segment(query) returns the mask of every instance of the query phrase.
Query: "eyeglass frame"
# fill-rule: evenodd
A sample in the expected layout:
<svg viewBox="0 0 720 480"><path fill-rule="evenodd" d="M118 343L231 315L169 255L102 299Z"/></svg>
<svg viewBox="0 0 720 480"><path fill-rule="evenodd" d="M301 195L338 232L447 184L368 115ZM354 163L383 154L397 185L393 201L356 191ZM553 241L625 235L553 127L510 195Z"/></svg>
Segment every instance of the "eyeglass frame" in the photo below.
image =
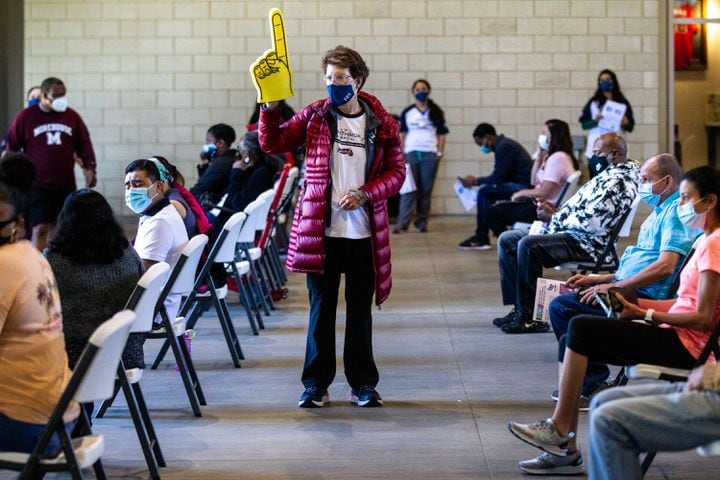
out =
<svg viewBox="0 0 720 480"><path fill-rule="evenodd" d="M353 78L352 74L337 74L330 76L322 75L322 79L324 80L326 85L332 84L345 85L349 84Z"/></svg>

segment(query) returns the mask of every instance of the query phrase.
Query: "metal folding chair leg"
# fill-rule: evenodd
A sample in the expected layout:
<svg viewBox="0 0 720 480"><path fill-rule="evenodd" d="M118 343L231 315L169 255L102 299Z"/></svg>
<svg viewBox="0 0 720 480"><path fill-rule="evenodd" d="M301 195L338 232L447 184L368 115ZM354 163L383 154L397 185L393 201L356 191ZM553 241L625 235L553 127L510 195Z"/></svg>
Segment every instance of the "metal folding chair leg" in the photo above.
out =
<svg viewBox="0 0 720 480"><path fill-rule="evenodd" d="M135 382L131 387L135 396L140 415L146 428L148 438L156 460L159 467L165 467L166 463L151 419L139 383Z"/></svg>
<svg viewBox="0 0 720 480"><path fill-rule="evenodd" d="M131 417L147 464L150 475L153 480L159 480L160 478L158 463L153 450L151 441L148 437L147 428L139 411L139 407L132 389L125 373L124 365L121 361L118 367L118 379L126 399Z"/></svg>
<svg viewBox="0 0 720 480"><path fill-rule="evenodd" d="M255 336L259 335L258 324L255 319L249 299L243 286L243 280L236 265L233 263L231 266L232 272L238 287L238 292L240 299L240 303L244 305L247 317L252 331Z"/></svg>

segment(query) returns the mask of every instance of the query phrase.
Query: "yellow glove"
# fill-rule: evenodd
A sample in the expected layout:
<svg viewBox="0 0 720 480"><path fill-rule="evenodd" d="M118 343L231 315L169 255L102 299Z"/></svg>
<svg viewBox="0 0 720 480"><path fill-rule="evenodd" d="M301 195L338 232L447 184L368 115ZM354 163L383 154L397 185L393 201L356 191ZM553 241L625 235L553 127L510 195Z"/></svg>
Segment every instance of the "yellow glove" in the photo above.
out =
<svg viewBox="0 0 720 480"><path fill-rule="evenodd" d="M294 96L292 81L292 72L289 66L285 33L282 13L278 8L273 8L268 13L272 38L273 48L269 49L252 64L249 69L253 82L258 93L257 102L264 103L278 101Z"/></svg>

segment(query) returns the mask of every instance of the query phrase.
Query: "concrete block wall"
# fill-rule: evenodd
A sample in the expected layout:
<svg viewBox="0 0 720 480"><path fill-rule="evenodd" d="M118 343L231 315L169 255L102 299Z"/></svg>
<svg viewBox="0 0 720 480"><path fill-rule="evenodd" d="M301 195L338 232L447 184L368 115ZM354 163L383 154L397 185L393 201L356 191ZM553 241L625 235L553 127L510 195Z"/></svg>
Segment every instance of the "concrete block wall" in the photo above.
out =
<svg viewBox="0 0 720 480"><path fill-rule="evenodd" d="M25 88L53 74L67 82L70 105L81 113L91 132L99 162L99 188L121 212L123 169L130 160L155 154L165 155L178 165L191 185L195 180L195 163L209 125L219 122L231 123L241 135L255 102L255 92L247 70L253 60L271 46L266 12L274 6L283 9L297 96L288 101L295 110L326 94L321 80L320 59L323 52L340 43L354 48L364 56L372 72L365 88L380 97L390 111L398 113L411 102L410 85L417 78L427 78L433 86L432 97L445 111L451 133L435 187L433 213L464 213L451 188L454 177L468 173L487 174L492 170L492 156L481 154L470 136L478 122L494 123L498 131L521 141L531 152L541 124L552 116L568 121L574 133L581 133L577 118L594 88L598 71L606 67L615 70L636 114L637 128L629 137L632 158L643 158L658 151L661 24L660 0L300 0L292 1L232 0L25 0Z"/></svg>

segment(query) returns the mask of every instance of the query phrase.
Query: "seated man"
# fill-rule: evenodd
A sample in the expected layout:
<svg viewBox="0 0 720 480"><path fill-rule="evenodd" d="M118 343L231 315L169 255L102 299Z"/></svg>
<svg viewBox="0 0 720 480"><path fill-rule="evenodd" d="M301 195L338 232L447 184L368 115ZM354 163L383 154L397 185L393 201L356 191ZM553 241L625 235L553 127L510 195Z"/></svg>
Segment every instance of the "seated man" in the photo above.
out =
<svg viewBox="0 0 720 480"><path fill-rule="evenodd" d="M606 292L610 286L628 287L636 290L639 297L660 300L665 299L680 266L700 231L687 229L680 221L677 215L679 196L678 188L683 174L682 168L671 154L659 154L648 159L641 167L638 195L654 209L640 227L637 245L628 247L621 258L617 272L603 275L574 275L566 282L570 287L582 289L580 294L570 293L558 296L549 305L549 316L557 339L566 333L570 319L579 314L604 315L602 308L597 304L594 296L594 292ZM601 364L590 361L586 371L581 400L581 409L588 408L590 396L595 392L609 385L610 372L606 364Z"/></svg>
<svg viewBox="0 0 720 480"><path fill-rule="evenodd" d="M510 199L513 193L530 186L530 175L533 163L527 151L516 141L501 135L497 136L495 128L491 125L486 123L480 123L473 133L474 142L480 146L481 153L488 154L494 151L495 157L494 169L491 175L484 177L467 176L461 180L466 188L476 185L480 186L477 196L477 206L476 229L475 234L459 244L458 248L465 250L490 250L489 229L486 217L486 212L496 201Z"/></svg>
<svg viewBox="0 0 720 480"><path fill-rule="evenodd" d="M640 480L642 476L639 459L640 452L682 451L720 440L720 364L706 365L693 370L686 384L657 384L630 386L603 392L594 400L590 422L589 444L590 458L588 473L590 480Z"/></svg>
<svg viewBox="0 0 720 480"><path fill-rule="evenodd" d="M125 168L125 197L126 205L134 212L140 216L134 247L146 270L154 264L163 261L173 266L189 239L182 219L177 211L163 193L162 184L157 166L153 161L146 159L140 159L132 162ZM165 305L169 317L172 321L178 312L181 298L179 294L171 294L166 298Z"/></svg>
<svg viewBox="0 0 720 480"><path fill-rule="evenodd" d="M552 267L571 260L595 262L610 240L610 234L622 215L630 208L637 191L638 169L634 162L628 160L626 142L620 135L610 133L597 138L593 149L600 156L606 156L611 166L588 182L566 203L553 213L545 235L529 235L524 231L513 230L502 233L498 242L500 278L504 305L514 305L513 310L504 318L496 319L493 323L502 325L504 333L523 333L546 332L550 329L546 323L533 321L531 313L535 297L537 278L542 276L543 267ZM540 204L538 213L541 218L554 209L548 201Z"/></svg>
<svg viewBox="0 0 720 480"><path fill-rule="evenodd" d="M236 140L236 132L231 126L221 123L212 126L208 129L206 137L207 144L203 148L198 166L199 179L190 191L204 208L211 208L219 203L228 186L232 165L237 156L237 150L231 148L232 143Z"/></svg>

